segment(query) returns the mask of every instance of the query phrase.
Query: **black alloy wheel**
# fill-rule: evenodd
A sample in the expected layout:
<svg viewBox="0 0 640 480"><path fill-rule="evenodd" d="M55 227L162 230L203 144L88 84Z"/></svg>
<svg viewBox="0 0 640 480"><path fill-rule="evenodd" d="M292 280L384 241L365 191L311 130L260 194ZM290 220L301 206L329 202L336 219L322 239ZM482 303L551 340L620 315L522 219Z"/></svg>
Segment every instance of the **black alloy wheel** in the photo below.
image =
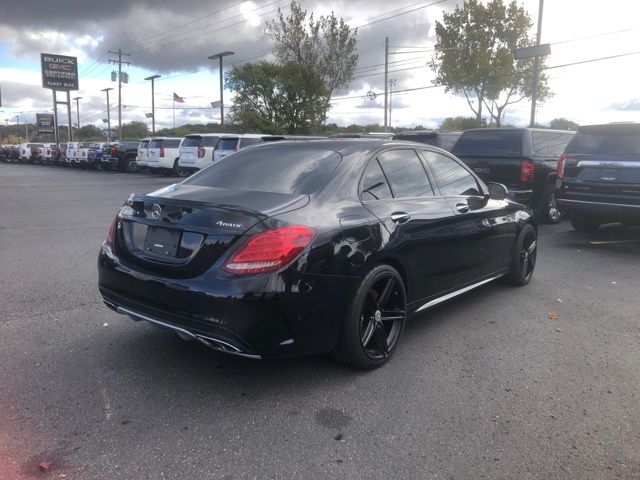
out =
<svg viewBox="0 0 640 480"><path fill-rule="evenodd" d="M557 206L555 194L555 185L548 185L546 188L538 210L538 217L542 222L550 224L557 224L562 218L562 210Z"/></svg>
<svg viewBox="0 0 640 480"><path fill-rule="evenodd" d="M512 263L511 271L509 277L511 283L520 286L528 284L532 278L535 268L537 257L537 234L533 226L526 224L523 228L518 238L517 245Z"/></svg>
<svg viewBox="0 0 640 480"><path fill-rule="evenodd" d="M363 368L375 368L380 366L388 360L394 352L403 331L406 320L406 295L404 285L401 277L396 270L387 265L379 265L368 273L353 298L347 315L339 343L334 355L339 360L352 365Z"/></svg>
<svg viewBox="0 0 640 480"><path fill-rule="evenodd" d="M174 163L173 169L173 173L175 176L182 177L187 177L189 176L189 172L179 167L179 159L176 159Z"/></svg>

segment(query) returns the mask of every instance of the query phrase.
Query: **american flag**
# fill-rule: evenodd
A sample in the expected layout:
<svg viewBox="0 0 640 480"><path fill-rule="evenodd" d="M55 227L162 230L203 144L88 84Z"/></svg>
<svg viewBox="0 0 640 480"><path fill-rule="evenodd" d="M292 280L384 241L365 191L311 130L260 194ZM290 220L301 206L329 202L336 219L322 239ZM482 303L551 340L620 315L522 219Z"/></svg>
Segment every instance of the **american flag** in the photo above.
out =
<svg viewBox="0 0 640 480"><path fill-rule="evenodd" d="M174 91L173 96L173 101L179 103L185 103L184 98L180 96L178 96Z"/></svg>

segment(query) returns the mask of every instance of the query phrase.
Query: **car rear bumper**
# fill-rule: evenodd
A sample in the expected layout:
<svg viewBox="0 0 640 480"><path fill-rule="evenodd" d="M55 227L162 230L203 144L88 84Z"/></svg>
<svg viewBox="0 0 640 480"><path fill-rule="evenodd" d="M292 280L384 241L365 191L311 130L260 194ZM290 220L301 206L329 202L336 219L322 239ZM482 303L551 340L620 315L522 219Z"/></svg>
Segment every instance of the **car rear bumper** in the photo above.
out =
<svg viewBox="0 0 640 480"><path fill-rule="evenodd" d="M307 275L289 271L258 276L230 278L212 269L193 279L169 279L146 272L115 255L109 247L103 245L98 260L99 288L105 302L111 309L173 330L187 337L206 343L218 350L254 358L288 357L328 352L335 348L346 309L350 291L356 291L360 278Z"/></svg>
<svg viewBox="0 0 640 480"><path fill-rule="evenodd" d="M640 221L640 204L628 204L608 202L602 202L587 200L583 200L563 198L559 197L556 201L561 208L568 210L570 214L573 212L587 215L594 216L613 221Z"/></svg>

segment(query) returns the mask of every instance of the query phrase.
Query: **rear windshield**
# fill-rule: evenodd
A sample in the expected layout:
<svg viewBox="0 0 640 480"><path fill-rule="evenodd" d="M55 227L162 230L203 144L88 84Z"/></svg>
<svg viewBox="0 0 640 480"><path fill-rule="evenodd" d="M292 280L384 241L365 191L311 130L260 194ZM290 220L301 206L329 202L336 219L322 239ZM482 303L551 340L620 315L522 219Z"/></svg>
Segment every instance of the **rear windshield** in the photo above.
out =
<svg viewBox="0 0 640 480"><path fill-rule="evenodd" d="M476 130L464 132L458 140L452 151L455 155L462 156L478 156L482 157L486 156L499 157L520 157L522 154L522 130Z"/></svg>
<svg viewBox="0 0 640 480"><path fill-rule="evenodd" d="M91 144L89 143L79 143L78 146L80 148L86 148L90 147Z"/></svg>
<svg viewBox="0 0 640 480"><path fill-rule="evenodd" d="M260 138L242 138L240 142L240 148L244 148L249 146L254 145L261 143L264 141Z"/></svg>
<svg viewBox="0 0 640 480"><path fill-rule="evenodd" d="M238 142L240 140L237 138L220 138L218 142L217 147L219 150L235 150Z"/></svg>
<svg viewBox="0 0 640 480"><path fill-rule="evenodd" d="M576 154L602 154L625 155L640 155L640 126L604 126L600 127L581 127L576 134L566 147L565 153Z"/></svg>
<svg viewBox="0 0 640 480"><path fill-rule="evenodd" d="M198 147L200 146L203 139L203 137L186 137L182 144L182 147Z"/></svg>
<svg viewBox="0 0 640 480"><path fill-rule="evenodd" d="M139 148L147 148L149 145L150 141L148 140L143 140L145 141L141 141L139 145Z"/></svg>
<svg viewBox="0 0 640 480"><path fill-rule="evenodd" d="M181 146L181 140L179 139L168 139L164 140L164 147L169 148L177 148Z"/></svg>
<svg viewBox="0 0 640 480"><path fill-rule="evenodd" d="M162 140L152 140L151 142L150 140L149 148L152 149L157 148L161 148L162 146Z"/></svg>
<svg viewBox="0 0 640 480"><path fill-rule="evenodd" d="M201 145L203 147L214 147L217 145L219 137L215 136L207 136L202 138Z"/></svg>
<svg viewBox="0 0 640 480"><path fill-rule="evenodd" d="M310 148L290 146L266 149L260 148L243 150L233 155L224 158L202 170L182 183L186 184L203 186L289 194L312 194L325 186L341 159L340 155L332 151Z"/></svg>
<svg viewBox="0 0 640 480"><path fill-rule="evenodd" d="M565 133L549 132L531 131L533 153L538 156L551 157L559 157L563 152L568 143L572 138L574 134L572 133Z"/></svg>

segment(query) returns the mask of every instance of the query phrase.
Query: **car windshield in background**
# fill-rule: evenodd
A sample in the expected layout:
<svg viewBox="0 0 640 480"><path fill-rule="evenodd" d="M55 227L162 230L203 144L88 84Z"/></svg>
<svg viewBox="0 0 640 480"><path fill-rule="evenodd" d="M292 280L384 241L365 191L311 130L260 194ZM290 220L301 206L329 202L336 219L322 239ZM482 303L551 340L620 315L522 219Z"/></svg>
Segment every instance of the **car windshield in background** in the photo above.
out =
<svg viewBox="0 0 640 480"><path fill-rule="evenodd" d="M237 138L220 138L218 142L218 149L221 150L235 150L239 139Z"/></svg>
<svg viewBox="0 0 640 480"><path fill-rule="evenodd" d="M244 150L215 163L186 180L182 184L278 193L311 194L325 186L341 159L340 155L333 151L310 148L271 148L266 152L261 148Z"/></svg>
<svg viewBox="0 0 640 480"><path fill-rule="evenodd" d="M600 154L623 155L640 155L640 126L607 125L609 126L602 126L581 128L575 136L567 146L565 153L572 154Z"/></svg>
<svg viewBox="0 0 640 480"><path fill-rule="evenodd" d="M182 147L198 147L200 146L203 139L204 138L197 136L199 137L186 137L182 144Z"/></svg>
<svg viewBox="0 0 640 480"><path fill-rule="evenodd" d="M517 157L522 155L522 130L516 130L506 129L504 130L474 130L465 132L458 140L453 149L454 154L460 156L482 156L505 157Z"/></svg>

